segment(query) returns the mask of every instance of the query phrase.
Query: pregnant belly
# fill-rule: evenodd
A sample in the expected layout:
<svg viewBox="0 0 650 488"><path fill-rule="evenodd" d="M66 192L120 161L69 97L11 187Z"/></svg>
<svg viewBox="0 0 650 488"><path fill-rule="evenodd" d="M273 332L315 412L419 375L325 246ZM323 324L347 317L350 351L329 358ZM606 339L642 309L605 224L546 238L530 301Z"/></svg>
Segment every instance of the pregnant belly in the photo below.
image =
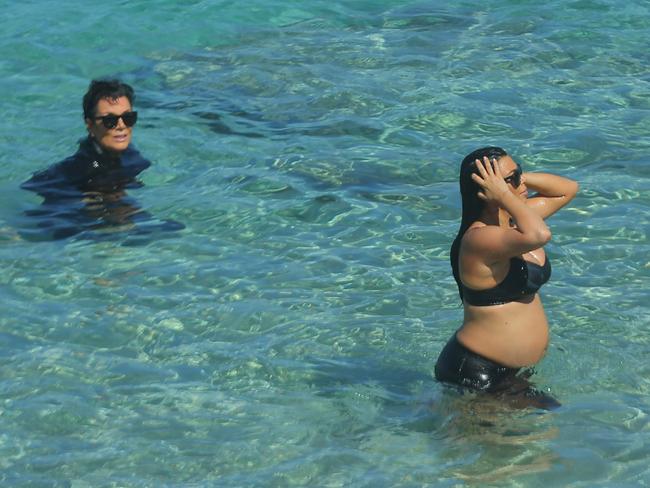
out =
<svg viewBox="0 0 650 488"><path fill-rule="evenodd" d="M466 347L480 355L506 366L515 368L533 365L543 358L547 348L549 339L548 324L540 301L537 296L531 303L525 304L516 302L498 306L484 307L465 306L465 320L457 335L459 341Z"/></svg>

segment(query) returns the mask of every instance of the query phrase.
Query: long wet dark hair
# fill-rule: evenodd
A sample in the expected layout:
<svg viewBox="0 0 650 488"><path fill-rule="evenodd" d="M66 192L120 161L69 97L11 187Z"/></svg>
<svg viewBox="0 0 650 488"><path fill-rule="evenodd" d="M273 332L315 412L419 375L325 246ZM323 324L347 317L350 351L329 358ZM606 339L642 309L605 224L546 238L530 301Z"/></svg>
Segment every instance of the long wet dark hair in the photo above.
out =
<svg viewBox="0 0 650 488"><path fill-rule="evenodd" d="M477 173L477 168L475 163L476 159L482 160L487 156L491 161L494 157L498 160L502 157L508 155L506 151L499 147L490 146L478 149L469 154L462 160L459 179L462 202L462 213L461 224L457 235L452 244L450 252L450 258L453 275L457 283L460 297L462 301L463 295L459 272L459 264L458 262L461 239L472 223L478 220L485 206L485 202L478 197L480 187L471 177L473 173Z"/></svg>

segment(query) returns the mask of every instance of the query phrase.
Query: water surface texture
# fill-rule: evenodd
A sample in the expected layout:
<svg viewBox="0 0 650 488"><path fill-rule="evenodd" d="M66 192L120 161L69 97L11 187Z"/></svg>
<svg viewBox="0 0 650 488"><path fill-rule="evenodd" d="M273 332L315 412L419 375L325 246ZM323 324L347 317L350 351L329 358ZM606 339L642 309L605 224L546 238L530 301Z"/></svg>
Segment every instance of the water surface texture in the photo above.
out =
<svg viewBox="0 0 650 488"><path fill-rule="evenodd" d="M638 0L464 1L203 1L139 0L103 3L34 1L2 2L0 41L0 297L0 485L16 487L209 487L213 486L434 487L482 486L547 487L639 486L650 482L649 258L650 150L650 3ZM554 274L542 294L551 325L551 345L534 379L564 404L555 412L511 411L474 397L451 394L433 380L433 367L439 351L463 318L448 262L448 248L461 219L456 170L464 154L489 143L505 147L528 170L551 171L580 181L581 195L550 221L554 238L547 248ZM92 77L117 76L135 86L140 119L133 138L153 164L128 196L149 216L147 232L129 227L81 234L65 239L33 238L38 197L18 187L31 173L71 154L84 131L80 99ZM157 224L169 220L183 224L183 230L166 231Z"/></svg>

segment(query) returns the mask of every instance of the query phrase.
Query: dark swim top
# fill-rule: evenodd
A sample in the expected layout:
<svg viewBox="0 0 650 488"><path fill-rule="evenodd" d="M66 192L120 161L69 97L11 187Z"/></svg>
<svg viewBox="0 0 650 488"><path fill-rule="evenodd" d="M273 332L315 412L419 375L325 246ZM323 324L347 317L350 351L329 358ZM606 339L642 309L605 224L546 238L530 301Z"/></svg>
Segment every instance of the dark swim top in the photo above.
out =
<svg viewBox="0 0 650 488"><path fill-rule="evenodd" d="M93 191L106 193L139 187L143 184L137 180L136 176L152 164L146 159L131 145L122 153L118 156L113 156L102 151L100 147L88 136L80 141L78 152L73 155L51 166L45 170L36 173L28 180L22 184L21 188L37 193L47 201L84 198L83 193Z"/></svg>
<svg viewBox="0 0 650 488"><path fill-rule="evenodd" d="M536 293L542 285L548 281L551 275L551 267L549 259L547 257L543 266L541 266L518 257L513 257L510 261L510 268L504 280L493 288L482 290L477 290L469 288L461 283L463 294L463 298L467 304L478 306L486 306L503 304L524 299Z"/></svg>

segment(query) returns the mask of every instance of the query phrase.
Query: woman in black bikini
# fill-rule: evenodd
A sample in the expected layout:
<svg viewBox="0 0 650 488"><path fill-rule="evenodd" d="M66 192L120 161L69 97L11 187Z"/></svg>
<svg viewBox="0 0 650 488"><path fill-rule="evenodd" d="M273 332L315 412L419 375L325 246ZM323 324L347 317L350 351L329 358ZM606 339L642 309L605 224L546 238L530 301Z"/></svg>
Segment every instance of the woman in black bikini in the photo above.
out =
<svg viewBox="0 0 650 488"><path fill-rule="evenodd" d="M462 198L462 219L460 228L451 248L451 265L464 307L464 321L460 328L449 341L439 356L435 370L436 378L440 381L504 397L514 405L547 408L558 406L558 402L534 389L527 379L533 372L520 370L533 365L544 356L548 343L548 325L538 290L550 278L551 266L542 246L551 240L551 233L544 220L571 201L578 191L578 184L570 179L544 173L523 173L521 167L500 147L488 147L474 151L462 161L460 175L460 186ZM537 193L528 198L528 189Z"/></svg>

